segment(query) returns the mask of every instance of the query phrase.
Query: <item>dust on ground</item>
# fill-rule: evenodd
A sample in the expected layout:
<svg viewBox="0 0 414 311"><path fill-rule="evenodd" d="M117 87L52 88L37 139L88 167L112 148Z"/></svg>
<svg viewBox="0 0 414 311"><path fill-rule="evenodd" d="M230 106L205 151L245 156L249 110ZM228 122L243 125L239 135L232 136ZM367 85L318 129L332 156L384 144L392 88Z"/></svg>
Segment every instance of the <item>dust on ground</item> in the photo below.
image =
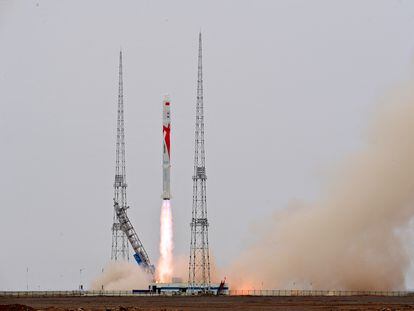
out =
<svg viewBox="0 0 414 311"><path fill-rule="evenodd" d="M187 296L165 297L161 296L143 297L101 297L0 297L0 311L38 311L42 310L49 311L161 311L193 311L216 310L286 310L375 310L391 311L398 310L414 310L414 296L395 297L381 296L288 296L280 297L234 296L215 296L211 297Z"/></svg>

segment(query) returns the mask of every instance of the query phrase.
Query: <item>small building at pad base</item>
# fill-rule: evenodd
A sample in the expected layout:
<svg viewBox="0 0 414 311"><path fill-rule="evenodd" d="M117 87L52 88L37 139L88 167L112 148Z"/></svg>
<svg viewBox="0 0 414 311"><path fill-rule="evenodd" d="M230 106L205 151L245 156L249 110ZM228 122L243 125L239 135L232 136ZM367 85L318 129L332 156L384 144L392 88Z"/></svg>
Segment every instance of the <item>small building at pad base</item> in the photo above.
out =
<svg viewBox="0 0 414 311"><path fill-rule="evenodd" d="M133 294L150 294L148 293L171 295L178 295L182 294L189 295L193 294L196 295L202 294L221 295L229 295L229 289L228 285L223 282L216 284L211 284L209 288L201 287L189 287L189 283L180 283L150 283L148 290L133 290Z"/></svg>

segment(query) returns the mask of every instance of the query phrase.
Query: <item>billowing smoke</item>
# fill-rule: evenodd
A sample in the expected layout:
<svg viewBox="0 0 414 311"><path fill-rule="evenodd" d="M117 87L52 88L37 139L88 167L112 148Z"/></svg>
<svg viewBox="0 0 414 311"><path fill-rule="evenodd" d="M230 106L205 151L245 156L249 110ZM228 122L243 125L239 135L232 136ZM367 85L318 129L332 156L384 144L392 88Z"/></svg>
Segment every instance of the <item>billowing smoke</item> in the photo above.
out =
<svg viewBox="0 0 414 311"><path fill-rule="evenodd" d="M110 262L104 269L102 274L94 280L92 282L90 286L91 290L121 290L144 289L148 288L148 285L151 281L151 276L142 269L135 263L123 262Z"/></svg>
<svg viewBox="0 0 414 311"><path fill-rule="evenodd" d="M412 81L400 87L382 100L368 129L367 144L362 150L348 156L335 170L333 175L323 189L323 194L319 200L311 204L297 203L275 213L272 219L263 225L260 242L248 249L230 270L229 280L232 288L297 288L367 290L397 290L405 288L405 276L410 264L407 241L409 234L408 228L414 212L414 82Z"/></svg>
<svg viewBox="0 0 414 311"><path fill-rule="evenodd" d="M157 267L157 280L163 283L170 282L173 275L173 224L171 207L170 200L163 200L161 209L160 222L160 256Z"/></svg>
<svg viewBox="0 0 414 311"><path fill-rule="evenodd" d="M173 264L174 276L180 279L184 282L188 282L189 272L189 255L179 254L181 255L175 255ZM210 277L212 283L218 283L225 278L226 274L217 267L215 257L213 253L212 253L210 248Z"/></svg>

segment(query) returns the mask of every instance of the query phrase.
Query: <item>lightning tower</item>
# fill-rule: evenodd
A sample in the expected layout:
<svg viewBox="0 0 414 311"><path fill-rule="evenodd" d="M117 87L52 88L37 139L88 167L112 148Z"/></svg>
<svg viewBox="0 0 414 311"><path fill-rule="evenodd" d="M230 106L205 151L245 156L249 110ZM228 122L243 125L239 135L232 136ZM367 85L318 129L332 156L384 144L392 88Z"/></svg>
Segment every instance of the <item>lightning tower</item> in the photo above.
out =
<svg viewBox="0 0 414 311"><path fill-rule="evenodd" d="M125 154L125 141L124 118L123 93L122 59L122 51L120 51L119 60L119 82L118 99L117 122L116 154L116 163L114 187L114 201L116 205L126 210L127 206L126 187L127 189L126 177ZM112 239L111 260L117 261L120 260L124 260L129 261L128 238L121 226L117 215L116 208L114 208L114 212L112 230Z"/></svg>
<svg viewBox="0 0 414 311"><path fill-rule="evenodd" d="M208 231L207 207L206 200L206 179L205 157L204 134L203 90L202 63L202 40L200 31L199 38L198 73L196 111L195 138L194 172L193 178L193 192L192 217L190 225L191 229L191 243L190 248L189 271L188 285L190 290L194 290L209 291L210 285L210 267L209 254Z"/></svg>

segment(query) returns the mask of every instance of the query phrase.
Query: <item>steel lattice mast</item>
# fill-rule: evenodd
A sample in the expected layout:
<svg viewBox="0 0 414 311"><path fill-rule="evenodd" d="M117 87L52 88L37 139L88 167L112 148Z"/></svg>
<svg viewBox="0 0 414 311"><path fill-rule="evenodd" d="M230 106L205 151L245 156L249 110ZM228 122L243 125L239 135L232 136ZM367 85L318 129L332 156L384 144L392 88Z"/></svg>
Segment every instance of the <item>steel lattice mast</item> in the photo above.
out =
<svg viewBox="0 0 414 311"><path fill-rule="evenodd" d="M209 254L208 231L207 207L206 200L206 179L205 157L204 134L203 90L202 63L202 40L200 31L199 38L198 72L196 111L195 140L194 173L193 178L193 195L191 227L191 239L189 269L189 279L188 277L189 288L195 290L200 287L202 291L208 291L210 287L210 265Z"/></svg>
<svg viewBox="0 0 414 311"><path fill-rule="evenodd" d="M118 99L117 122L116 156L116 163L114 187L114 201L119 206L126 209L127 205L126 188L127 188L126 177L125 154L125 141L124 118L123 91L122 60L122 51L120 51L119 60L119 82ZM111 260L129 260L128 240L126 235L122 229L115 209L114 210L112 230L112 239Z"/></svg>

